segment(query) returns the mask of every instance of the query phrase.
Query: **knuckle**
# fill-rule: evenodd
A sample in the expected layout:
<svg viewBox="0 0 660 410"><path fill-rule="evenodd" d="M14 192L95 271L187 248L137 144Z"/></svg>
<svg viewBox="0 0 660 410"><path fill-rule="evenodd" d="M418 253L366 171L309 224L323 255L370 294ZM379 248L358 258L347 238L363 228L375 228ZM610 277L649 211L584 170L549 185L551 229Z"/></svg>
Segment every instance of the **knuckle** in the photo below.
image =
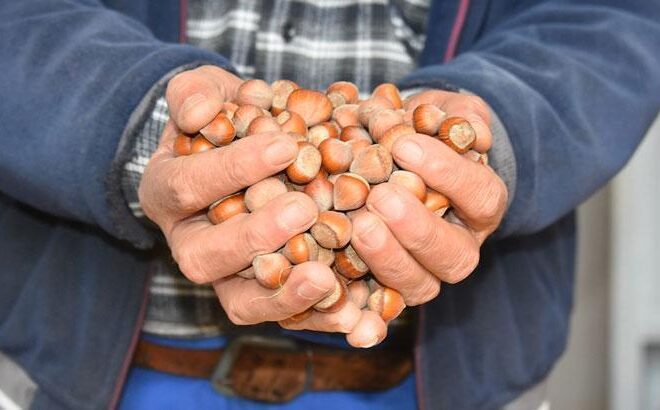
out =
<svg viewBox="0 0 660 410"><path fill-rule="evenodd" d="M489 113L489 106L481 97L477 96L468 96L466 102L467 100L467 105L470 110L484 117L485 121Z"/></svg>
<svg viewBox="0 0 660 410"><path fill-rule="evenodd" d="M185 246L182 246L173 251L173 256L181 272L191 281L196 284L204 284L210 282L209 278L202 269L198 258L195 253Z"/></svg>
<svg viewBox="0 0 660 410"><path fill-rule="evenodd" d="M190 71L185 71L174 76L168 83L166 91L166 97L168 101L171 101L185 95L187 90L190 90L190 88L194 82L195 74Z"/></svg>
<svg viewBox="0 0 660 410"><path fill-rule="evenodd" d="M219 150L221 153L219 161L220 168L224 171L226 182L230 186L231 190L235 188L239 189L251 184L250 176L254 171L254 163L245 160L243 150L239 149L237 145L231 146L223 152Z"/></svg>
<svg viewBox="0 0 660 410"><path fill-rule="evenodd" d="M235 325L243 326L253 324L253 322L248 320L245 317L240 308L235 301L230 301L225 311L228 319Z"/></svg>
<svg viewBox="0 0 660 410"><path fill-rule="evenodd" d="M501 181L496 182L490 181L485 188L479 191L482 198L480 202L479 211L482 218L488 221L493 221L498 219L502 213L507 201L507 196L506 189Z"/></svg>
<svg viewBox="0 0 660 410"><path fill-rule="evenodd" d="M167 180L167 191L172 205L175 209L186 212L193 212L197 211L197 199L195 193L189 188L195 184L191 184L188 178L188 176L184 169L182 161L178 161L179 166L175 167L173 171Z"/></svg>
<svg viewBox="0 0 660 410"><path fill-rule="evenodd" d="M438 235L438 230L434 224L420 224L418 234L411 241L408 247L410 251L416 254L429 254L435 251L437 247L439 238Z"/></svg>
<svg viewBox="0 0 660 410"><path fill-rule="evenodd" d="M406 305L410 306L414 306L426 303L438 296L440 290L440 286L439 282L435 279L429 277L416 287L410 297L406 301Z"/></svg>
<svg viewBox="0 0 660 410"><path fill-rule="evenodd" d="M271 241L269 236L264 228L263 224L248 223L244 225L239 234L239 242L243 248L243 254L248 256L247 257L251 260L258 255L272 251L270 244Z"/></svg>

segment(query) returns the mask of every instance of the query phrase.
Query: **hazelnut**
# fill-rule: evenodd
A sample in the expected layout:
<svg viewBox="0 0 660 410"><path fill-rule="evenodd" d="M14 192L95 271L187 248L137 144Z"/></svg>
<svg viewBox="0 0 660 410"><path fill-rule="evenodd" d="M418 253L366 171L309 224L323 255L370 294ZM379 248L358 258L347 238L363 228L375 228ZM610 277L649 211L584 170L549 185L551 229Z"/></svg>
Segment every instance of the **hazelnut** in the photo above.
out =
<svg viewBox="0 0 660 410"><path fill-rule="evenodd" d="M236 129L236 133L238 138L244 138L248 127L252 121L256 118L264 115L262 109L254 105L241 105L236 111L232 120Z"/></svg>
<svg viewBox="0 0 660 410"><path fill-rule="evenodd" d="M352 246L348 245L346 248L336 252L335 259L335 267L338 273L347 278L352 279L359 279L368 273L369 269L365 262L359 257Z"/></svg>
<svg viewBox="0 0 660 410"><path fill-rule="evenodd" d="M278 177L270 177L256 183L248 188L245 192L244 201L247 208L251 213L259 209L278 196L287 192L288 191L286 185Z"/></svg>
<svg viewBox="0 0 660 410"><path fill-rule="evenodd" d="M173 152L176 157L190 155L192 152L192 138L191 138L185 134L180 134L175 138L174 143Z"/></svg>
<svg viewBox="0 0 660 410"><path fill-rule="evenodd" d="M371 144L373 142L371 137L365 129L358 126L349 126L342 129L339 139L346 142L356 140L362 140L367 141Z"/></svg>
<svg viewBox="0 0 660 410"><path fill-rule="evenodd" d="M214 224L219 224L227 220L236 215L243 213L248 213L248 210L244 202L244 193L237 193L218 200L210 206L207 215L208 219Z"/></svg>
<svg viewBox="0 0 660 410"><path fill-rule="evenodd" d="M199 153L210 150L216 148L216 146L205 138L203 135L199 134L192 139L191 146L191 154Z"/></svg>
<svg viewBox="0 0 660 410"><path fill-rule="evenodd" d="M403 170L396 170L390 176L388 182L404 187L424 203L427 195L427 189L425 184L421 177L412 172Z"/></svg>
<svg viewBox="0 0 660 410"><path fill-rule="evenodd" d="M344 81L340 81L332 84L327 88L326 94L334 107L336 108L345 104L353 104L358 100L359 96L359 91L356 85L350 82Z"/></svg>
<svg viewBox="0 0 660 410"><path fill-rule="evenodd" d="M368 306L370 310L378 313L385 322L389 322L398 316L406 306L402 296L399 292L393 289L385 287L376 290L368 297Z"/></svg>
<svg viewBox="0 0 660 410"><path fill-rule="evenodd" d="M271 108L273 97L273 91L268 83L259 79L246 80L242 85L240 85L237 93L236 102L239 105L251 104L267 110Z"/></svg>
<svg viewBox="0 0 660 410"><path fill-rule="evenodd" d="M288 240L282 251L283 255L293 264L295 265L310 261L316 261L318 257L318 245L310 233L301 233Z"/></svg>
<svg viewBox="0 0 660 410"><path fill-rule="evenodd" d="M297 89L292 92L287 101L286 110L299 114L304 120L307 126L310 127L330 119L333 109L332 104L328 98L322 92L306 89Z"/></svg>
<svg viewBox="0 0 660 410"><path fill-rule="evenodd" d="M463 154L473 147L476 140L476 133L468 121L460 117L449 117L443 121L438 132L438 138L459 154Z"/></svg>
<svg viewBox="0 0 660 410"><path fill-rule="evenodd" d="M291 264L285 256L279 253L257 255L253 260L252 264L257 281L263 286L270 289L275 289L281 287L287 279L291 271Z"/></svg>
<svg viewBox="0 0 660 410"><path fill-rule="evenodd" d="M331 138L338 138L339 131L333 123L329 122L325 122L311 127L307 132L307 140L313 145L317 147L326 139Z"/></svg>
<svg viewBox="0 0 660 410"><path fill-rule="evenodd" d="M413 126L417 132L431 136L435 136L438 132L441 124L445 119L447 115L446 113L434 105L430 104L420 104L413 112Z"/></svg>
<svg viewBox="0 0 660 410"><path fill-rule="evenodd" d="M342 128L350 126L358 126L360 125L358 113L359 105L355 104L347 104L334 108L332 115L332 119Z"/></svg>
<svg viewBox="0 0 660 410"><path fill-rule="evenodd" d="M393 162L391 154L381 145L375 144L362 149L354 159L350 167L350 172L360 175L370 184L375 184L387 181L389 176L392 172L393 166Z"/></svg>
<svg viewBox="0 0 660 410"><path fill-rule="evenodd" d="M480 164L484 165L488 165L488 155L485 153L481 153L475 150L472 149L463 154L463 157L474 162L480 163Z"/></svg>
<svg viewBox="0 0 660 410"><path fill-rule="evenodd" d="M228 119L232 120L237 109L238 109L238 105L232 102L224 102L222 106L221 112L225 113Z"/></svg>
<svg viewBox="0 0 660 410"><path fill-rule="evenodd" d="M347 300L347 296L348 292L346 285L342 280L336 279L335 287L331 294L327 296L322 300L312 307L316 310L325 313L330 313L335 312L341 309L344 305Z"/></svg>
<svg viewBox="0 0 660 410"><path fill-rule="evenodd" d="M388 152L391 152L392 148L394 144L398 138L404 135L410 135L416 133L415 129L411 126L403 124L400 124L393 127L386 132L383 136L379 142Z"/></svg>
<svg viewBox="0 0 660 410"><path fill-rule="evenodd" d="M298 184L305 184L313 180L318 173L321 167L322 159L321 155L318 149L308 142L299 142L298 145L299 150L295 161L286 168L286 174L291 181L292 182Z"/></svg>
<svg viewBox="0 0 660 410"><path fill-rule="evenodd" d="M271 83L271 88L273 92L273 98L272 102L271 111L273 115L278 115L285 110L286 104L289 97L291 93L295 90L300 88L295 82L288 80L277 80Z"/></svg>
<svg viewBox="0 0 660 410"><path fill-rule="evenodd" d="M353 157L357 156L358 153L364 148L373 144L371 143L373 142L364 140L357 139L355 140L347 141L351 148L352 154Z"/></svg>
<svg viewBox="0 0 660 410"><path fill-rule="evenodd" d="M227 145L233 140L236 134L236 131L232 122L224 112L220 112L211 122L200 130L200 132L204 137L217 146Z"/></svg>
<svg viewBox="0 0 660 410"><path fill-rule="evenodd" d="M318 247L318 262L319 262L326 265L326 266L331 267L335 261L335 253L333 250L322 247Z"/></svg>
<svg viewBox="0 0 660 410"><path fill-rule="evenodd" d="M383 83L376 87L373 92L371 97L382 97L387 99L392 104L393 108L398 109L402 109L403 105L398 88L394 84L388 83Z"/></svg>
<svg viewBox="0 0 660 410"><path fill-rule="evenodd" d="M333 200L334 208L339 211L347 211L357 209L364 205L368 196L370 189L369 184L364 178L359 175L351 173L339 174L334 183Z"/></svg>
<svg viewBox="0 0 660 410"><path fill-rule="evenodd" d="M246 137L253 135L266 133L271 132L276 132L282 130L275 118L263 116L255 118L250 124L247 129L245 135Z"/></svg>
<svg viewBox="0 0 660 410"><path fill-rule="evenodd" d="M332 209L333 205L333 196L334 186L325 176L320 174L304 187L303 192L312 198L312 199L316 204L320 211L326 211Z"/></svg>
<svg viewBox="0 0 660 410"><path fill-rule="evenodd" d="M436 215L443 216L451 205L447 197L440 193L434 190L427 189L426 198L424 202L425 207L436 214Z"/></svg>
<svg viewBox="0 0 660 410"><path fill-rule="evenodd" d="M394 105L387 99L383 97L379 96L375 96L363 101L359 105L358 114L360 123L365 127L368 127L370 118L377 112L384 109L395 109Z"/></svg>
<svg viewBox="0 0 660 410"><path fill-rule="evenodd" d="M395 126L403 123L403 115L395 110L385 109L379 111L372 115L369 121L369 132L374 141L378 142L388 130Z"/></svg>
<svg viewBox="0 0 660 410"><path fill-rule="evenodd" d="M307 132L307 128L304 121L301 116L293 112L283 111L276 118L277 123L279 124L283 132L291 133L304 136Z"/></svg>
<svg viewBox="0 0 660 410"><path fill-rule="evenodd" d="M341 173L347 171L353 159L351 147L348 143L335 139L328 138L319 144L318 149L322 157L322 166L328 173L333 174Z"/></svg>
<svg viewBox="0 0 660 410"><path fill-rule="evenodd" d="M352 232L352 225L350 219L343 213L332 211L324 211L319 214L317 222L311 228L311 233L313 237L320 246L330 249L334 249L341 248L347 245L350 240Z"/></svg>
<svg viewBox="0 0 660 410"><path fill-rule="evenodd" d="M370 295L369 288L366 281L362 280L351 281L347 286L348 290L349 298L359 309L366 307L369 295Z"/></svg>

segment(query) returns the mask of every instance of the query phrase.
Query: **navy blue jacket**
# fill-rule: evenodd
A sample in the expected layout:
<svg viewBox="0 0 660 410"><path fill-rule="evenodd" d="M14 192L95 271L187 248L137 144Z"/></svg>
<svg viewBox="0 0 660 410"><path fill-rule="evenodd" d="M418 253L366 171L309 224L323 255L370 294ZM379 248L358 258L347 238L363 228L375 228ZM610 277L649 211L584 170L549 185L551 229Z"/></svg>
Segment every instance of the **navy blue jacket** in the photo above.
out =
<svg viewBox="0 0 660 410"><path fill-rule="evenodd" d="M483 247L481 265L471 277L456 286L444 286L441 296L421 309L417 354L421 404L427 408L490 409L503 404L546 375L564 348L571 306L575 247L574 208L622 168L660 108L660 6L649 0L471 0L439 0L432 3L426 45L419 69L401 81L401 86L435 87L450 83L481 95L502 119L515 153L517 177L515 196L500 231ZM149 88L168 71L185 64L203 62L227 65L223 57L179 43L180 1L21 0L0 2L0 134L3 144L0 156L0 391L20 402L20 396L35 408L102 408L114 403L120 392L143 313L148 275L148 249L153 238L131 225L128 209L109 199L117 188L110 183L120 138L133 111ZM8 381L2 376L8 365L24 370L26 377ZM460 16L466 9L463 29L457 38ZM452 44L456 42L457 58L445 61L452 54Z"/></svg>

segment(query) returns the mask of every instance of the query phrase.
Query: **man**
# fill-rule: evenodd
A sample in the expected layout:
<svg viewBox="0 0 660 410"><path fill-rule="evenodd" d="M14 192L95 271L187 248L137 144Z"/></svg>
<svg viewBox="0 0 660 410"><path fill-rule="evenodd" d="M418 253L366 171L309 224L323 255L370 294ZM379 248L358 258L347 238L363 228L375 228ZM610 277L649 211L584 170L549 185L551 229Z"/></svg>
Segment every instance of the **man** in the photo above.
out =
<svg viewBox="0 0 660 410"><path fill-rule="evenodd" d="M608 2L608 8L583 2L476 3L437 1L430 5L425 47L419 58L420 68L399 82L402 88L465 89L483 98L505 126L493 144L494 167L505 180L512 201L495 239L482 246L480 268L461 285L443 287L443 294L419 310L418 399L428 407L493 408L506 404L544 378L563 348L571 296L574 242L572 209L623 165L658 110L658 9L643 2ZM102 233L99 228L140 248L151 247L153 236L131 216L119 191L122 165L131 154L129 134L138 132L150 110L141 104L154 85L184 70L210 62L230 70L226 59L198 48L157 42L143 26L94 2L30 2L2 5L2 90L9 102L2 109L3 136L10 142L2 153L4 205L1 247L6 269L1 301L3 365L21 375L10 384L0 380L0 389L16 402L18 396L37 407L102 407L118 399L131 354L131 338L142 326L140 310L148 256ZM379 279L388 280L386 267L377 265L385 253L410 266L400 278L390 274L391 285L403 291L412 305L433 299L441 281L456 282L471 271L479 245L498 224L507 198L497 177L459 165L461 180L451 184L444 178L451 157L414 135L398 145L395 155L423 177L428 184L448 193L457 206L460 224L413 229L423 219L400 192L386 186L371 195L372 214L359 221L354 243ZM324 296L328 289L319 267L300 267L286 286L312 284L317 293L283 293L276 312L266 304L251 312L240 302L257 295L232 276L252 247L230 242L231 255L200 248L205 243L188 214L213 195L236 186L220 178L205 182L192 163L178 175L200 183L173 185L163 148L151 161L141 186L143 209L162 229L183 272L198 282L212 282L223 306L234 323L253 323L266 310L278 321ZM217 111L215 99L229 96L237 81L218 68L201 67L177 76L168 93L173 122L163 134L162 148L176 127L194 132ZM159 38L174 41L172 26L181 14L177 4L110 5L146 24ZM352 345L367 347L383 340L385 325L360 315L345 315L358 323L316 320L306 327L328 331L345 330ZM488 135L488 113L476 97L435 90L417 97L465 115L479 127L479 136ZM288 214L276 204L257 226L274 236L270 248L311 223L312 215L295 211L300 220L278 226L276 221ZM271 138L247 153L237 144L225 164L263 159ZM391 216L378 212L380 199L393 199L401 211ZM278 170L263 163L263 175L239 173L243 185ZM208 192L186 193L187 186L211 187ZM18 134L32 137L30 146L14 140ZM187 247L197 240L204 259ZM422 166L404 157L416 152ZM615 61L635 61L634 69L620 64ZM286 148L282 148L279 166L286 163ZM185 100L196 102L190 116ZM415 234L439 239L425 242Z"/></svg>

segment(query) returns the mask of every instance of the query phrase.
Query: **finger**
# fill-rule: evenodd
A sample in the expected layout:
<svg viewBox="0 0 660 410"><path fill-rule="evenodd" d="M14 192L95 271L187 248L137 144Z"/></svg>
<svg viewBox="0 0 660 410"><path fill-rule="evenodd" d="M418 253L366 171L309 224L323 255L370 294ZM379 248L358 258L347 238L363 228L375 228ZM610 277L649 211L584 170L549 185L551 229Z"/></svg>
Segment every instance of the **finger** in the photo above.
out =
<svg viewBox="0 0 660 410"><path fill-rule="evenodd" d="M367 206L370 211L375 213L384 220L389 229L405 249L409 251L419 263L444 282L455 283L465 278L475 269L479 259L479 245L476 238L468 230L461 226L447 222L442 218L430 212L420 201L404 188L392 184L387 183L374 186L367 200Z"/></svg>
<svg viewBox="0 0 660 410"><path fill-rule="evenodd" d="M213 285L223 308L232 322L239 325L255 324L267 321L280 321L308 309L329 294L334 288L336 279L329 267L317 262L308 262L294 266L288 279L280 289L272 290L259 285L257 281L249 279L244 279L235 275L215 281Z"/></svg>
<svg viewBox="0 0 660 410"><path fill-rule="evenodd" d="M333 332L348 333L352 332L360 319L362 312L355 304L349 301L341 309L336 312L330 313L324 313L316 311L312 311L308 317L302 320L298 321L288 318L279 322L280 326L286 329L293 330L307 330L327 332Z"/></svg>
<svg viewBox="0 0 660 410"><path fill-rule="evenodd" d="M297 144L285 133L278 132L250 136L237 141L227 146L189 156L184 156L162 160L157 169L151 169L150 175L159 179L148 186L157 192L150 193L156 198L167 198L163 204L167 210L177 215L185 216L203 209L215 201L238 191L282 170L295 160L298 149Z"/></svg>
<svg viewBox="0 0 660 410"><path fill-rule="evenodd" d="M374 276L383 284L400 292L408 306L412 306L424 303L436 297L440 290L440 281L432 274L415 260L393 235L383 221L377 216L369 212L364 212L355 215L352 219L353 227L351 243L354 248L369 267Z"/></svg>
<svg viewBox="0 0 660 410"><path fill-rule="evenodd" d="M169 81L166 93L166 97L171 117L182 131L189 133L196 132L209 123L219 112L223 103L234 98L242 80L230 73L218 67L206 65L192 70L185 71L175 76Z"/></svg>
<svg viewBox="0 0 660 410"><path fill-rule="evenodd" d="M492 134L490 130L491 119L489 107L485 101L477 96L439 90L430 90L411 97L406 104L406 110L414 110L419 104L432 104L437 106L446 112L450 116L457 116L462 117L469 121L475 131L477 138L474 148L480 152L485 152L490 149L492 142Z"/></svg>
<svg viewBox="0 0 660 410"><path fill-rule="evenodd" d="M352 332L347 335L347 342L354 347L365 348L372 347L382 342L387 335L387 326L377 313L367 310L363 310L359 321Z"/></svg>
<svg viewBox="0 0 660 410"><path fill-rule="evenodd" d="M167 238L174 257L181 271L194 283L207 283L240 271L250 265L255 256L276 251L280 248L293 236L310 228L317 219L318 209L315 203L305 194L297 192L289 192L274 198L268 205L252 213L236 216L218 225L212 225L204 215L184 220L174 226Z"/></svg>
<svg viewBox="0 0 660 410"><path fill-rule="evenodd" d="M392 151L395 161L402 167L419 175L429 187L447 196L461 218L468 225L476 231L484 231L487 235L498 226L506 207L507 199L507 190L502 180L496 175L492 169L454 154L449 148L439 141L419 134L400 137L395 143Z"/></svg>

